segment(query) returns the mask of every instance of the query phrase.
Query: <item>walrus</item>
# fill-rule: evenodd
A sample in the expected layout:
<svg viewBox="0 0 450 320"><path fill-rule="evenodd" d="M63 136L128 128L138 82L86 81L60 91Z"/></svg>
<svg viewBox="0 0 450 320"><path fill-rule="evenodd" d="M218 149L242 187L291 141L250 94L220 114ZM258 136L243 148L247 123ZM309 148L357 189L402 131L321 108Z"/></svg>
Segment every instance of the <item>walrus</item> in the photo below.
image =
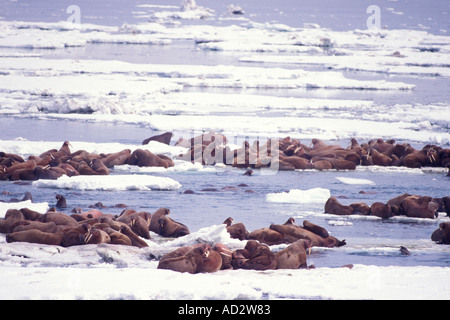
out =
<svg viewBox="0 0 450 320"><path fill-rule="evenodd" d="M230 235L230 237L235 239L244 240L247 238L249 233L245 227L243 223L238 223L232 224L233 220L233 218L229 217L223 223L227 225L226 230L227 228L227 231Z"/></svg>
<svg viewBox="0 0 450 320"><path fill-rule="evenodd" d="M325 160L319 160L312 162L312 168L318 170L328 170L333 169L333 167L331 163L329 161Z"/></svg>
<svg viewBox="0 0 450 320"><path fill-rule="evenodd" d="M71 164L67 163L62 163L58 165L61 168L65 171L67 176L71 177L74 176L78 176L79 174L79 173Z"/></svg>
<svg viewBox="0 0 450 320"><path fill-rule="evenodd" d="M434 231L431 236L431 240L439 244L450 244L450 222L442 222L439 224L439 228Z"/></svg>
<svg viewBox="0 0 450 320"><path fill-rule="evenodd" d="M130 222L129 225L132 231L138 235L146 239L150 239L149 226L148 222L138 215L135 215L130 218Z"/></svg>
<svg viewBox="0 0 450 320"><path fill-rule="evenodd" d="M391 217L395 215L394 214L391 209L390 205L379 202L374 202L370 207L371 215L380 217L381 218L386 219Z"/></svg>
<svg viewBox="0 0 450 320"><path fill-rule="evenodd" d="M23 162L17 163L11 166L6 168L6 173L10 175L13 175L15 171L19 170L28 169L34 169L36 166L36 162L33 160L28 160ZM16 178L15 180L17 180Z"/></svg>
<svg viewBox="0 0 450 320"><path fill-rule="evenodd" d="M158 234L159 234L165 237L179 237L184 236L190 233L188 227L183 224L179 222L173 220L169 217L166 214L158 219L159 229Z"/></svg>
<svg viewBox="0 0 450 320"><path fill-rule="evenodd" d="M242 269L245 263L248 259L249 254L247 250L243 249L238 249L232 252L232 254L231 265L233 269Z"/></svg>
<svg viewBox="0 0 450 320"><path fill-rule="evenodd" d="M42 244L53 245L61 245L62 235L61 233L51 233L45 232L35 229L29 229L31 230L20 231L6 234L6 240L8 243L15 242L25 242Z"/></svg>
<svg viewBox="0 0 450 320"><path fill-rule="evenodd" d="M370 155L372 159L372 163L373 165L384 166L391 166L393 161L392 158L385 154L377 151L378 150L373 149L370 151Z"/></svg>
<svg viewBox="0 0 450 320"><path fill-rule="evenodd" d="M20 180L29 181L34 181L39 179L35 172L34 168L32 169L19 169L9 174L9 180L14 181Z"/></svg>
<svg viewBox="0 0 450 320"><path fill-rule="evenodd" d="M350 161L340 158L324 158L321 160L325 160L331 163L333 169L340 170L354 170L356 169L356 165L354 162Z"/></svg>
<svg viewBox="0 0 450 320"><path fill-rule="evenodd" d="M280 156L280 159L294 166L296 170L297 169L310 169L313 167L312 165L307 159L296 156L291 156L283 157L285 156Z"/></svg>
<svg viewBox="0 0 450 320"><path fill-rule="evenodd" d="M53 222L49 222L45 223L38 221L37 221L20 220L13 224L12 224L8 230L8 234L9 233L28 230L32 229L36 229L44 232L53 233L57 231L57 228L55 223Z"/></svg>
<svg viewBox="0 0 450 320"><path fill-rule="evenodd" d="M42 214L36 211L32 210L28 208L23 208L19 210L23 215L25 218L25 219L34 221L39 220L42 215Z"/></svg>
<svg viewBox="0 0 450 320"><path fill-rule="evenodd" d="M184 254L183 255L171 258L165 258L160 260L157 267L159 269L166 269L175 271L180 272L185 272L193 274L198 273L203 263L203 260L208 257L212 249L209 244L201 244L203 245L196 246L191 249Z"/></svg>
<svg viewBox="0 0 450 320"><path fill-rule="evenodd" d="M8 158L13 160L14 161L19 162L23 162L25 161L23 157L18 154L8 153L6 153L2 151L0 153L0 158Z"/></svg>
<svg viewBox="0 0 450 320"><path fill-rule="evenodd" d="M120 232L124 234L129 237L131 241L133 246L135 246L139 248L146 247L148 247L148 244L138 236L131 230L131 228L126 225L124 225L120 227Z"/></svg>
<svg viewBox="0 0 450 320"><path fill-rule="evenodd" d="M324 211L325 209L325 213L327 213L339 215L351 215L355 212L353 208L349 206L343 205L334 197L331 197L326 201Z"/></svg>
<svg viewBox="0 0 450 320"><path fill-rule="evenodd" d="M353 203L349 205L353 210L353 214L368 215L370 215L370 206L363 202L359 202L357 203Z"/></svg>
<svg viewBox="0 0 450 320"><path fill-rule="evenodd" d="M146 239L150 239L150 232L149 227L151 220L151 214L147 212L141 211L143 212L136 212L135 210L127 209L122 212L120 216L115 219L118 223L119 222L126 224L131 228L133 232L142 237Z"/></svg>
<svg viewBox="0 0 450 320"><path fill-rule="evenodd" d="M222 269L223 259L222 260L222 255L218 251L214 249L216 247L213 247L209 252L209 254L203 258L202 262L198 267L197 272L210 273L215 272Z"/></svg>
<svg viewBox="0 0 450 320"><path fill-rule="evenodd" d="M110 242L111 244L122 245L132 246L132 242L130 238L124 234L120 232L113 229L114 228L109 227L104 230L108 235L110 238Z"/></svg>
<svg viewBox="0 0 450 320"><path fill-rule="evenodd" d="M199 244L197 245L189 245L180 247L165 254L159 259L160 264L162 262L160 261L167 259L171 259L183 256L192 249L197 246L199 246Z"/></svg>
<svg viewBox="0 0 450 320"><path fill-rule="evenodd" d="M403 209L400 205L403 200L411 195L407 193L405 193L401 195L391 199L385 204L390 205L392 212L396 215L404 215L405 213Z"/></svg>
<svg viewBox="0 0 450 320"><path fill-rule="evenodd" d="M280 225L272 224L269 228L280 233L284 236L285 241L288 243L292 243L300 239L309 239L311 242L311 246L326 247L337 247L345 245L345 240L339 240L333 236L329 236L324 238L319 235L312 232L301 227L292 225Z"/></svg>
<svg viewBox="0 0 450 320"><path fill-rule="evenodd" d="M4 219L0 219L0 233L7 233L11 226L16 223L16 222L25 220L25 218L21 212L19 210L15 209L8 209L5 214L5 218Z"/></svg>
<svg viewBox="0 0 450 320"><path fill-rule="evenodd" d="M124 149L124 150L117 152L104 155L101 159L104 165L108 168L112 168L112 167L121 165L125 164L127 160L130 156L131 154L131 150L129 149Z"/></svg>
<svg viewBox="0 0 450 320"><path fill-rule="evenodd" d="M52 180L56 180L60 177L65 174L65 170L64 172L59 171L58 168L54 167L50 167L46 166L47 167L42 167L36 166L33 171L37 178L39 179Z"/></svg>
<svg viewBox="0 0 450 320"><path fill-rule="evenodd" d="M160 208L154 212L151 216L151 222L150 220L149 230L156 233L159 233L159 224L158 222L159 218L165 215L169 215L170 213L170 209L166 208Z"/></svg>
<svg viewBox="0 0 450 320"><path fill-rule="evenodd" d="M97 218L103 215L103 214L104 213L97 209L93 209L79 213L79 215L85 218L86 219Z"/></svg>
<svg viewBox="0 0 450 320"><path fill-rule="evenodd" d="M211 248L215 251L219 253L222 259L222 264L221 269L223 270L232 269L231 260L232 262L232 252L228 247L221 243L217 243Z"/></svg>
<svg viewBox="0 0 450 320"><path fill-rule="evenodd" d="M69 229L66 229L63 233L61 241L61 245L64 247L68 247L77 245L81 245L85 244L85 237L90 227L88 224L83 223Z"/></svg>
<svg viewBox="0 0 450 320"><path fill-rule="evenodd" d="M89 229L89 230L85 237L84 242L86 244L95 244L106 243L110 243L111 240L108 234L104 231L103 230L93 227Z"/></svg>
<svg viewBox="0 0 450 320"><path fill-rule="evenodd" d="M60 229L76 227L78 223L75 219L68 215L62 213L56 212L51 212L49 211L41 216L38 221L44 222L48 222L53 221Z"/></svg>
<svg viewBox="0 0 450 320"><path fill-rule="evenodd" d="M174 167L175 164L174 164L173 160L169 157L163 154L157 154L157 155L161 160L167 164L167 167ZM165 164L164 167L166 167Z"/></svg>
<svg viewBox="0 0 450 320"><path fill-rule="evenodd" d="M80 175L102 175L99 173L90 166L89 166L87 162L83 161L81 161L78 165L78 167L76 168Z"/></svg>
<svg viewBox="0 0 450 320"><path fill-rule="evenodd" d="M256 240L262 243L264 243L270 246L272 245L276 245L281 244L285 242L285 239L283 235L277 231L270 228L260 228L249 233L247 237L247 239L252 240Z"/></svg>
<svg viewBox="0 0 450 320"><path fill-rule="evenodd" d="M447 216L450 216L450 197L448 196L446 196L442 198L443 205L444 207L444 211L446 212ZM449 172L450 174L450 171Z"/></svg>
<svg viewBox="0 0 450 320"><path fill-rule="evenodd" d="M404 212L406 216L411 217L425 218L434 219L437 215L438 204L432 200L432 198L428 196L419 196L413 195L408 197L407 197L401 201L400 205Z"/></svg>
<svg viewBox="0 0 450 320"><path fill-rule="evenodd" d="M171 132L165 132L165 133L157 135L152 136L142 141L142 145L146 145L147 144L151 141L155 141L169 145L170 145L171 138L173 137L173 133Z"/></svg>
<svg viewBox="0 0 450 320"><path fill-rule="evenodd" d="M277 261L275 255L266 244L262 244L255 240L248 240L246 246L243 248L248 251L248 260L244 262L242 269L263 270L276 269L276 265Z"/></svg>
<svg viewBox="0 0 450 320"><path fill-rule="evenodd" d="M110 174L110 170L107 168L101 159L95 159L92 161L91 168L100 175L108 175Z"/></svg>
<svg viewBox="0 0 450 320"><path fill-rule="evenodd" d="M136 165L140 167L161 167L168 168L168 166L167 162L163 160L148 150L140 149L136 149L130 156L127 161L127 164L132 165Z"/></svg>
<svg viewBox="0 0 450 320"><path fill-rule="evenodd" d="M311 250L311 241L307 239L299 239L284 249L276 253L277 269L292 269L307 268L307 250Z"/></svg>
<svg viewBox="0 0 450 320"><path fill-rule="evenodd" d="M58 194L54 197L57 199L56 207L59 208L67 208L67 205L65 197L62 195Z"/></svg>
<svg viewBox="0 0 450 320"><path fill-rule="evenodd" d="M322 238L326 238L330 236L329 235L328 231L324 228L315 224L314 224L307 220L304 220L303 223L303 228L316 234L322 237Z"/></svg>

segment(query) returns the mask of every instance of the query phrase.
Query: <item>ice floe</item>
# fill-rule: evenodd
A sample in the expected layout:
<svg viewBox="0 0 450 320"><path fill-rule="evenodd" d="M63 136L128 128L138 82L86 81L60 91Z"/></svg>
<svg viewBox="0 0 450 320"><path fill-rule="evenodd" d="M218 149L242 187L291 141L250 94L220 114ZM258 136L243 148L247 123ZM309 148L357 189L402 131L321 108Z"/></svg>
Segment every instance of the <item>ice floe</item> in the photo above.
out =
<svg viewBox="0 0 450 320"><path fill-rule="evenodd" d="M363 179L344 177L336 177L336 179L345 184L360 185L360 184L367 185L373 185L376 183L368 179Z"/></svg>
<svg viewBox="0 0 450 320"><path fill-rule="evenodd" d="M268 193L266 196L266 201L270 202L293 203L323 203L323 204L327 201L330 196L330 190L322 188L312 188L314 189L303 190L297 189L293 189L287 192L273 193Z"/></svg>
<svg viewBox="0 0 450 320"><path fill-rule="evenodd" d="M58 189L81 190L87 191L91 190L108 191L141 190L145 191L156 190L176 190L181 188L181 184L173 179L166 177L161 177L146 175L109 175L107 176L72 176L74 177L63 176L55 180L42 180L34 181L33 185L40 188L53 188Z"/></svg>

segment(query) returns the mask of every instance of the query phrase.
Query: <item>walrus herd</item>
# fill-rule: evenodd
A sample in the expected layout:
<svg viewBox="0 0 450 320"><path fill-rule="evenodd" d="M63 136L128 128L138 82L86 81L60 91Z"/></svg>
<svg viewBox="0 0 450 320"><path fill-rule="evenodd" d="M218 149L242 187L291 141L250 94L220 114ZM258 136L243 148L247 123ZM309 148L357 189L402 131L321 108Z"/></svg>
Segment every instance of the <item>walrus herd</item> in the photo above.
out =
<svg viewBox="0 0 450 320"><path fill-rule="evenodd" d="M233 223L233 218L229 217L223 222L231 238L242 240L247 240L244 248L232 251L223 244L201 244L190 246L185 246L168 253L161 258L158 264L158 269L168 269L176 271L193 273L204 272L212 272L220 270L233 269L267 270L284 269L315 268L307 265L307 256L311 251L311 247L337 247L345 245L345 240L340 240L329 235L325 229L308 221L304 221L302 226L297 225L294 218L290 218L282 225L273 224L268 227L249 232L242 223ZM270 247L276 244L288 244L287 247L277 252L273 252Z"/></svg>
<svg viewBox="0 0 450 320"><path fill-rule="evenodd" d="M433 198L429 196L412 195L407 193L405 193L389 200L385 203L379 202L373 202L370 206L364 202L354 203L348 205L344 205L339 202L336 197L331 197L326 201L323 212L338 215L351 215L355 214L362 215L371 215L386 219L395 216L405 216L409 217L433 219L437 217L439 212L444 212L450 217L450 197L446 196L441 198Z"/></svg>
<svg viewBox="0 0 450 320"><path fill-rule="evenodd" d="M117 152L106 154L91 153L85 150L78 150L71 153L69 141L65 141L59 150L55 149L48 150L38 155L29 156L27 159L23 159L21 155L2 152L0 152L0 180L12 180L10 181L24 180L57 179L63 175L71 176L86 175L109 175L113 166L127 164L141 167L146 166L155 166L167 168L174 166L173 160L162 154L154 154L146 149L137 149L132 152L129 148Z"/></svg>
<svg viewBox="0 0 450 320"><path fill-rule="evenodd" d="M149 246L143 239L150 239L150 230L164 237L174 238L189 234L189 229L183 224L174 220L169 217L170 210L166 208L160 208L152 214L148 212L137 212L131 209L125 209L118 215L106 214L97 209L93 209L84 212L68 214L59 212L54 208L43 214L27 208L19 209L9 209L5 214L5 218L0 220L0 233L6 234L6 242L25 242L54 245L66 247L77 245L107 243L136 246L140 248Z"/></svg>
<svg viewBox="0 0 450 320"><path fill-rule="evenodd" d="M360 145L355 139L351 139L350 145L346 148L336 145L330 145L318 139L312 139L310 146L302 144L299 140L288 137L281 139L268 139L265 143L255 140L252 146L246 139L241 147L232 151L227 144L228 138L221 134L212 132L187 139L180 138L174 145L188 148L187 153L179 155L175 158L193 162L199 162L205 165L214 165L220 163L238 168L257 169L268 168L285 171L299 169L334 170L355 170L357 166L405 166L410 168L433 167L450 167L450 149L444 149L435 145L427 145L418 151L407 143L397 143L393 140L374 139ZM18 155L4 152L0 152L0 180L23 180L56 179L64 175L70 176L83 175L108 175L113 167L126 164L142 167L160 167L167 168L175 166L172 158L162 154L155 154L148 150L139 148L133 151L126 149L107 154L92 153L85 150L78 150L71 153L69 141L65 141L60 149L53 149L44 151L38 155L33 155L25 159ZM168 132L145 140L143 144L153 141L169 144L173 133Z"/></svg>
<svg viewBox="0 0 450 320"><path fill-rule="evenodd" d="M245 139L241 148L232 150L226 145L229 139L222 134L211 132L188 139L181 138L174 144L188 148L187 154L181 154L178 158L194 162L199 162L205 165L221 163L241 168L263 168L275 166L277 170L315 169L320 170L334 169L339 170L355 170L357 166L403 166L411 168L432 167L450 168L450 149L445 149L436 145L428 144L418 151L408 143L396 143L394 139L384 140L380 138L371 140L366 143L359 144L356 139L352 138L348 147L344 148L339 145L330 145L319 139L312 139L310 145L302 144L299 140L288 137L280 139L269 139L265 142L255 140L252 145Z"/></svg>
<svg viewBox="0 0 450 320"><path fill-rule="evenodd" d="M207 165L222 163L247 170L245 174L251 175L254 169L270 167L276 164L277 170L316 169L354 170L358 166L404 166L412 168L450 166L450 150L434 145L427 145L418 151L406 143L397 144L394 140L375 139L360 145L354 138L346 149L336 145L329 145L319 139L312 139L310 146L302 144L299 140L288 137L281 139L268 139L264 144L257 140L251 145L245 140L241 148L231 150L227 144L228 139L224 135L211 132L188 140L181 138L174 145L187 147L188 152L175 158ZM57 205L44 214L28 209L9 209L0 221L0 233L6 234L6 242L26 242L67 247L81 245L105 243L132 246L140 248L148 247L147 239L151 239L150 231L167 238L183 237L190 234L189 227L169 217L170 209L160 208L152 213L125 208L119 215L103 213L101 203L96 204L91 210L85 211L78 209L69 214L57 211L68 206L64 197L57 194ZM338 247L346 245L346 241L330 235L326 229L306 220L299 226L292 217L282 224L275 224L249 232L242 223L235 223L231 217L223 221L231 238L246 241L244 248L233 251L220 243L184 246L164 255L158 262L158 268L190 273L211 272L226 269L249 269L258 270L312 268L307 263L307 252L313 247ZM56 179L64 175L108 175L115 165L155 166L167 168L174 166L173 159L161 154L154 154L147 149L123 150L108 154L98 154L80 150L71 153L69 141L65 141L60 149L54 149L23 159L20 155L0 152L0 180L23 180ZM340 215L372 215L386 219L398 215L410 217L435 219L437 212L446 212L450 217L450 197L434 198L427 196L404 194L391 199L387 203L377 202L370 205L361 202L348 205L341 204L336 197L330 197L323 208L325 213ZM440 244L450 244L450 222L442 222L431 236L431 240ZM143 144L153 141L170 144L172 132L144 139ZM277 252L271 251L271 246L284 244L288 246Z"/></svg>
<svg viewBox="0 0 450 320"><path fill-rule="evenodd" d="M105 243L129 246L134 246L139 248L148 247L148 243L143 239L151 239L150 230L164 237L174 238L184 236L190 233L187 226L169 217L170 210L166 208L160 208L153 213L145 212L137 212L131 209L125 209L118 215L103 213L96 208L85 212L68 214L60 212L53 208L43 214L27 208L6 210L5 218L0 220L0 233L6 234L6 242L24 242L65 247ZM233 251L221 243L209 244L201 244L181 247L164 255L158 262L158 268L190 273L211 272L226 269L247 269L262 270L288 268L298 269L308 267L306 261L307 256L306 251L315 246L325 246L329 247L345 245L345 241L341 241L328 235L328 231L305 220L303 227L295 225L295 221L292 217L284 225L272 225L263 232L259 230L248 232L242 223L232 224L233 219L230 217L223 221L231 238L247 240L244 248ZM276 243L290 245L277 253L271 251L269 247L273 242L274 236L278 239Z"/></svg>
<svg viewBox="0 0 450 320"><path fill-rule="evenodd" d="M145 239L151 239L150 231L163 237L174 238L190 235L189 227L173 219L169 216L170 208L160 208L152 213L142 211L138 212L128 208L123 210L117 215L108 214L94 208L83 212L75 208L71 214L60 212L55 208L50 209L44 214L27 208L6 210L5 219L0 219L0 233L6 234L6 242L25 242L66 247L105 243L143 248L149 246ZM296 224L295 219L291 217L284 224L275 224L249 232L243 223L234 223L233 218L229 217L222 222L231 238L246 241L244 248L233 251L223 244L219 243L183 246L164 255L158 260L158 268L190 273L207 272L229 269L248 269L257 270L315 268L307 265L307 257L313 247L340 247L346 245L346 241L330 235L326 229L305 219L302 226ZM450 223L444 221L430 238L438 244L450 244ZM405 194L390 201L389 206L394 210L408 210L410 205L404 202L412 196ZM285 248L277 252L271 251L271 246L285 244ZM327 202L325 211L331 213L330 201ZM58 195L57 199L59 203L65 197ZM336 199L332 197L332 202L337 205Z"/></svg>

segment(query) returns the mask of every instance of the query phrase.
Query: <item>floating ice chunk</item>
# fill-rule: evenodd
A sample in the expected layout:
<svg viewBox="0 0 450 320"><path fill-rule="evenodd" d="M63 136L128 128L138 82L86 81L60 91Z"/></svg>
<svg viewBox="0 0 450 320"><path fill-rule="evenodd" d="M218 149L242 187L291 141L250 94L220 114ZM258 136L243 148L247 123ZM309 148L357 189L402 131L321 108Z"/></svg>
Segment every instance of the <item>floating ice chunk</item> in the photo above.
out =
<svg viewBox="0 0 450 320"><path fill-rule="evenodd" d="M79 190L122 191L125 190L174 190L181 188L181 184L173 179L166 177L159 177L147 175L109 175L107 176L72 176L74 177L63 176L55 180L39 180L33 182L33 186L44 188Z"/></svg>
<svg viewBox="0 0 450 320"><path fill-rule="evenodd" d="M325 203L330 197L330 190L322 188L315 188L307 190L292 189L288 192L274 193L268 193L266 196L266 200L269 202L294 203Z"/></svg>
<svg viewBox="0 0 450 320"><path fill-rule="evenodd" d="M344 220L329 220L328 223L329 225L336 226L351 226L354 224L350 221Z"/></svg>
<svg viewBox="0 0 450 320"><path fill-rule="evenodd" d="M23 208L27 208L36 211L40 213L45 213L49 208L49 206L47 202L39 203L34 203L33 204L31 200L27 200L25 201L6 203L0 202L0 218L5 218L5 215L8 209L15 209L19 210Z"/></svg>
<svg viewBox="0 0 450 320"><path fill-rule="evenodd" d="M345 184L357 185L361 184L368 185L375 185L375 183L373 181L366 179L351 178L345 177L337 177L335 178Z"/></svg>

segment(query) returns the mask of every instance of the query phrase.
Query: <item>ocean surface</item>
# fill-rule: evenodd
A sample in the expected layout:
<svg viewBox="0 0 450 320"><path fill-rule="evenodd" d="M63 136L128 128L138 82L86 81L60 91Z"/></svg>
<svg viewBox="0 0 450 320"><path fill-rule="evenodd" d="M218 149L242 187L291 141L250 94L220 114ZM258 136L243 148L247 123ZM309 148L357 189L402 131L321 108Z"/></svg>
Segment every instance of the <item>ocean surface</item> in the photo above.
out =
<svg viewBox="0 0 450 320"><path fill-rule="evenodd" d="M198 0L194 9L182 11L180 1L78 1L80 24L66 22L73 13L66 11L73 1L12 1L0 0L0 94L0 151L21 150L24 155L43 153L51 145L57 148L65 141L98 144L96 150L115 142L118 151L130 145L138 149L145 138L167 131L175 132L171 145L180 137L191 137L211 130L224 133L235 145L247 140L290 136L308 144L313 137L346 147L353 136L361 142L380 137L410 143L418 149L430 142L450 149L450 3L446 1L372 1L328 0L312 2L299 0L222 2L210 0ZM0 200L8 201L30 191L34 202L56 205L55 194L63 194L68 202L67 214L74 207L85 208L100 201L105 205L104 212L118 214L122 210L113 206L121 202L136 210L152 212L161 207L170 207L172 218L182 222L193 232L221 223L230 216L251 230L283 223L291 216L300 224L306 219L326 228L330 234L348 243L341 248L315 248L307 263L332 268L348 264L387 267L450 267L450 247L433 243L430 237L441 221L450 221L444 212L435 220L398 217L385 220L374 217L353 216L341 217L324 213L324 201L283 197L291 190L326 189L343 204L383 202L405 193L438 197L449 196L450 182L445 170L410 170L360 167L354 171L300 171L263 175L244 176L242 168L206 167L196 170L127 173L126 169L116 168L111 175L135 174L170 178L180 183L182 187L172 190L88 190L75 183L69 186L0 182ZM375 3L380 9L380 30L368 30L366 9ZM288 294L264 293L263 297L299 298ZM230 14L230 4L242 7L243 14ZM412 255L400 254L400 246L406 246ZM276 202L269 200L267 194L278 194ZM407 56L391 58L396 51ZM195 194L182 194L187 189L194 190ZM35 151L27 145L32 141Z"/></svg>

